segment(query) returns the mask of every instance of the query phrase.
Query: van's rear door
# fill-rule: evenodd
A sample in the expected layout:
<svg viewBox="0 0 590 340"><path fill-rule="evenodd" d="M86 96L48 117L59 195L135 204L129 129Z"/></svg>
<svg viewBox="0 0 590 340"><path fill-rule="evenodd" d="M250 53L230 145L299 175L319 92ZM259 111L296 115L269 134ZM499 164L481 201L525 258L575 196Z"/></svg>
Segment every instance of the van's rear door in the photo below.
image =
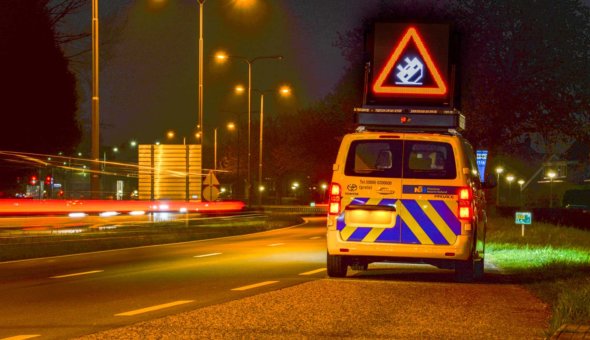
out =
<svg viewBox="0 0 590 340"><path fill-rule="evenodd" d="M461 225L458 215L458 191L460 187L460 176L453 146L449 141L441 137L438 141L436 137L423 138L406 135L404 143L404 161L401 199L398 205L398 213L400 217L401 243L411 244L442 245L454 244L461 231Z"/></svg>
<svg viewBox="0 0 590 340"><path fill-rule="evenodd" d="M401 178L402 166L403 143L397 136L385 134L376 138L353 140L349 148L345 166L345 181L342 185L344 211L337 219L337 227L343 240L353 242L386 243L397 243L401 242L400 221L396 203L401 196L402 186Z"/></svg>

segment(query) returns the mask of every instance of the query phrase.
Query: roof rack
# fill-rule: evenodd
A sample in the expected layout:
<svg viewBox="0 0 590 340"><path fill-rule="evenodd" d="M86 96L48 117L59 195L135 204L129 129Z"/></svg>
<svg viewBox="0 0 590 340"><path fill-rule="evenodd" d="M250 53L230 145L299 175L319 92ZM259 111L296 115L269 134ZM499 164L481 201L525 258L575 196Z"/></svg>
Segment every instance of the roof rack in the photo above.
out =
<svg viewBox="0 0 590 340"><path fill-rule="evenodd" d="M459 112L455 110L445 110L411 109L405 108L401 109L391 108L354 108L357 126L363 126L368 130L398 131L413 132L434 132L455 134L458 132L465 130L465 117Z"/></svg>

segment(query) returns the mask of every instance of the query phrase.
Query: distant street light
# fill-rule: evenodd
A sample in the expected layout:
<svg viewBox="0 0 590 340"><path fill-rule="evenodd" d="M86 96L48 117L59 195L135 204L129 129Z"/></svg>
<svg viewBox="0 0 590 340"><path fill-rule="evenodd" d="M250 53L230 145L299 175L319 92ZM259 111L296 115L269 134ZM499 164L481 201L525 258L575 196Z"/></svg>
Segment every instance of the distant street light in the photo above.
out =
<svg viewBox="0 0 590 340"><path fill-rule="evenodd" d="M523 184L526 182L522 179L520 179L516 182L518 183L520 187L519 196L520 206L523 206L523 198L522 194L523 190Z"/></svg>
<svg viewBox="0 0 590 340"><path fill-rule="evenodd" d="M248 69L248 135L247 150L248 150L247 173L247 193L248 205L251 206L251 137L251 103L252 81L252 65L257 61L267 59L281 60L284 58L280 55L266 56L261 56L255 57L250 59L245 57L239 56L234 56L228 55L223 52L219 52L214 56L218 62L224 62L231 58L243 61L247 63Z"/></svg>
<svg viewBox="0 0 590 340"><path fill-rule="evenodd" d="M553 191L552 187L554 178L556 177L556 173L554 171L550 170L547 174L550 180L550 208L554 207L553 206Z"/></svg>
<svg viewBox="0 0 590 340"><path fill-rule="evenodd" d="M499 206L500 198L500 176L503 172L505 170L501 167L496 167L495 171L497 175L497 183L496 202L496 206Z"/></svg>
<svg viewBox="0 0 590 340"><path fill-rule="evenodd" d="M259 155L258 178L258 186L263 187L262 171L263 169L263 152L264 118L264 97L265 93L269 93L274 90L253 90L260 93L260 122L259 133L260 131L259 140ZM278 93L283 97L287 97L291 95L291 89L288 85L284 85L278 88ZM262 192L265 190L259 190L258 199L258 205L262 205ZM240 93L244 91L239 91L239 86L236 87L236 92Z"/></svg>
<svg viewBox="0 0 590 340"><path fill-rule="evenodd" d="M506 181L507 181L509 185L508 200L509 201L510 201L512 197L511 196L511 184L515 179L516 178L512 175L510 174L506 176Z"/></svg>

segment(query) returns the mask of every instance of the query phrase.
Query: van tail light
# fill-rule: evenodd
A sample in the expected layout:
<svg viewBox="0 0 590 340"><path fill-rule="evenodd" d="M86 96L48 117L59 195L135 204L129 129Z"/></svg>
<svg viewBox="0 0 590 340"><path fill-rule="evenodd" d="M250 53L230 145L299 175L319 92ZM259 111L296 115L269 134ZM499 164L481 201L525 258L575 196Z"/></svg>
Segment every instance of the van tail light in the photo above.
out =
<svg viewBox="0 0 590 340"><path fill-rule="evenodd" d="M341 195L341 188L339 184L335 183L331 183L329 191L329 214L332 215L337 215L340 213L342 196Z"/></svg>
<svg viewBox="0 0 590 340"><path fill-rule="evenodd" d="M473 217L473 206L472 204L473 196L471 188L460 188L458 192L459 199L458 204L458 213L459 219L466 222L470 222Z"/></svg>

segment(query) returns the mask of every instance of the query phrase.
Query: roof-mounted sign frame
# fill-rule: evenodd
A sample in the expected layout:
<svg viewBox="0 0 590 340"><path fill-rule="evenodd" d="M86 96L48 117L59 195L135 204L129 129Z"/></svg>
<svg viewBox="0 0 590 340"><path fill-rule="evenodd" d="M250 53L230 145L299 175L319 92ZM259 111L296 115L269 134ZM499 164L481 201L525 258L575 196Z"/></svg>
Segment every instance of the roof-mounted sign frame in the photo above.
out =
<svg viewBox="0 0 590 340"><path fill-rule="evenodd" d="M456 108L455 101L455 66L454 57L451 53L451 26L447 24L403 23L375 23L372 31L368 34L366 47L368 59L364 99L364 107L433 107Z"/></svg>

